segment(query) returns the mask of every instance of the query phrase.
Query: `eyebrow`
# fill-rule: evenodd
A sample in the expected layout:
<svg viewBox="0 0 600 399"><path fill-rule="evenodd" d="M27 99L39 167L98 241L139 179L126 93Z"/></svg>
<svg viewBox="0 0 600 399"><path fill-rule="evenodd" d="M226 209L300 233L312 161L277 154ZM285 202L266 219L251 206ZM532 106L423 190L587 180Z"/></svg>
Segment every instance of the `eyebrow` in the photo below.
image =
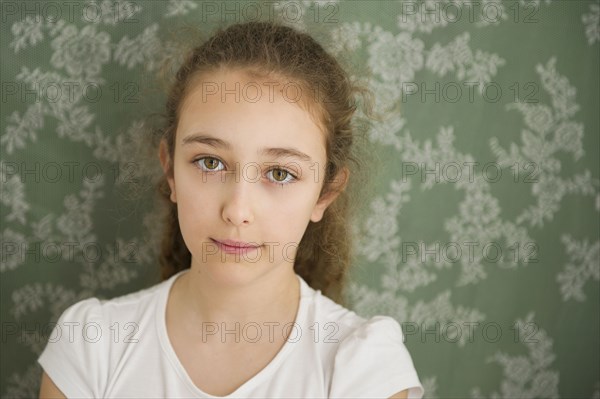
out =
<svg viewBox="0 0 600 399"><path fill-rule="evenodd" d="M182 143L183 146L189 145L195 143L205 144L217 148L222 148L230 151L232 147L227 141L202 133L197 133L195 134L189 135L183 138ZM274 157L293 157L308 162L313 162L310 156L294 148L287 147L289 148L262 148L258 153Z"/></svg>

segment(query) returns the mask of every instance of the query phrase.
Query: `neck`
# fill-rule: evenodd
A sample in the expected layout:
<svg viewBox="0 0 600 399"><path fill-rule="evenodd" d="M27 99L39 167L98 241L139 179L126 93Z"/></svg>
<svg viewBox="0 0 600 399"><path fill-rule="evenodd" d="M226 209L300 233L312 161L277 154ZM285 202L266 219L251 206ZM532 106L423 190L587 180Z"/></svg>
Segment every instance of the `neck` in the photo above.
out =
<svg viewBox="0 0 600 399"><path fill-rule="evenodd" d="M202 273L202 265L192 263L191 267L182 282L182 295L185 305L188 309L191 320L198 322L235 323L233 322L246 323L252 322L261 323L270 321L279 322L290 322L295 320L300 294L300 284L292 266L280 267L250 281L236 282L216 280L208 273Z"/></svg>

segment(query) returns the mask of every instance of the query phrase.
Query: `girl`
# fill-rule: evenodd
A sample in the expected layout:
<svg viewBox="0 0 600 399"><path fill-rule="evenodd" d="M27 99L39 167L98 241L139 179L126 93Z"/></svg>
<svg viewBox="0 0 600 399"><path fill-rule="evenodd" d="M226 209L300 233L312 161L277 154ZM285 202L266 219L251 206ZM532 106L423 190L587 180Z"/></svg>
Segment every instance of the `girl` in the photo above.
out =
<svg viewBox="0 0 600 399"><path fill-rule="evenodd" d="M38 360L44 369L40 397L206 397L315 398L320 397L421 398L424 393L398 324L392 317L376 316L366 320L339 304L350 258L349 196L346 190L351 177L352 145L355 133L351 120L356 108L353 95L357 90L337 61L308 35L275 22L251 22L222 29L190 53L178 71L168 97L166 121L158 153L165 177L159 189L169 206L168 225L164 235L161 258L163 281L155 286L107 301L91 298L72 305L60 317L61 336L49 342Z"/></svg>

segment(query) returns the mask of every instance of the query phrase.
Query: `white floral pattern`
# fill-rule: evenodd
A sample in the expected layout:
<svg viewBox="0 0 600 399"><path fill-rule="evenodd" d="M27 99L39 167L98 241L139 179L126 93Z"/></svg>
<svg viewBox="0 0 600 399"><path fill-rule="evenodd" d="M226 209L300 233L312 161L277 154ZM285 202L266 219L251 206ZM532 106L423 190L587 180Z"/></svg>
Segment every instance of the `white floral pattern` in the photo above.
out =
<svg viewBox="0 0 600 399"><path fill-rule="evenodd" d="M105 32L100 32L96 33L96 29L95 25L88 25L79 31L75 25L66 25L60 34L52 42L52 46L54 53L49 62L57 69L66 69L69 75L78 77L83 76L87 79L97 76L101 71L102 65L106 63L110 60L110 36Z"/></svg>
<svg viewBox="0 0 600 399"><path fill-rule="evenodd" d="M564 270L557 275L557 281L560 285L561 294L564 301L572 299L582 302L586 300L586 296L583 291L583 286L591 279L598 281L600 278L600 240L591 245L586 240L583 242L578 242L568 235L565 235L560 238L570 257L570 262L566 265Z"/></svg>
<svg viewBox="0 0 600 399"><path fill-rule="evenodd" d="M518 223L527 222L534 226L543 226L545 220L551 220L560 208L560 203L566 194L576 194L593 196L598 193L599 179L592 178L590 171L586 170L579 174L566 178L560 176L561 162L557 155L559 151L571 153L575 161L579 160L584 154L582 141L584 134L582 123L570 120L580 107L575 101L576 90L565 77L560 75L555 68L556 58L551 58L546 65L537 65L537 71L540 76L542 85L552 98L552 109L545 105L522 103L509 104L506 108L519 110L523 115L527 129L522 130L521 136L523 144L521 148L513 144L510 148L510 154L500 146L496 138L490 139L491 148L498 158L498 163L504 166L532 164L530 178L533 184L531 192L537 199L537 204L525 209L517 219ZM519 166L517 173L522 170Z"/></svg>
<svg viewBox="0 0 600 399"><path fill-rule="evenodd" d="M582 21L585 26L585 34L587 38L589 45L592 45L600 41L600 3L589 4L589 13L582 15Z"/></svg>
<svg viewBox="0 0 600 399"><path fill-rule="evenodd" d="M497 363L503 367L505 379L501 385L499 392L483 395L479 387L472 388L471 398L514 398L518 397L525 398L548 398L553 399L558 398L559 373L549 368L557 357L552 353L553 341L543 329L535 330L535 336L528 335L534 325L534 313L530 312L524 320L518 319L515 323L515 337L527 347L529 354L525 356L520 355L512 356L500 351L487 359L485 363Z"/></svg>
<svg viewBox="0 0 600 399"><path fill-rule="evenodd" d="M190 0L169 0L169 4L167 6L167 12L165 16L169 17L188 14L190 11L196 9L199 4L195 2Z"/></svg>

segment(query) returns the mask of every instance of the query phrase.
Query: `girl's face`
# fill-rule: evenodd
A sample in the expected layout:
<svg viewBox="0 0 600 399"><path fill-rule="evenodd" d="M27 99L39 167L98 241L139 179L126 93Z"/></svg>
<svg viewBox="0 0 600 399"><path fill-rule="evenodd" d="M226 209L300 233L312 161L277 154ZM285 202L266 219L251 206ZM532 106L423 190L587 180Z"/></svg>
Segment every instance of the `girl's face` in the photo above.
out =
<svg viewBox="0 0 600 399"><path fill-rule="evenodd" d="M168 179L171 190L171 200L177 204L179 222L184 240L192 255L192 265L211 275L213 279L232 282L246 280L293 264L299 243L310 221L319 222L325 210L338 195L332 194L318 198L323 185L326 160L325 135L311 118L309 113L293 102L298 95L308 95L301 92L298 85L291 84L281 93L285 83L253 80L240 70L220 70L205 75L195 81L181 108L176 136L173 164L173 177ZM220 248L214 241L228 240L241 241L259 246L254 250L242 254L229 253ZM166 173L168 166L167 148L162 142L160 155ZM348 176L345 169L342 179L344 184Z"/></svg>

